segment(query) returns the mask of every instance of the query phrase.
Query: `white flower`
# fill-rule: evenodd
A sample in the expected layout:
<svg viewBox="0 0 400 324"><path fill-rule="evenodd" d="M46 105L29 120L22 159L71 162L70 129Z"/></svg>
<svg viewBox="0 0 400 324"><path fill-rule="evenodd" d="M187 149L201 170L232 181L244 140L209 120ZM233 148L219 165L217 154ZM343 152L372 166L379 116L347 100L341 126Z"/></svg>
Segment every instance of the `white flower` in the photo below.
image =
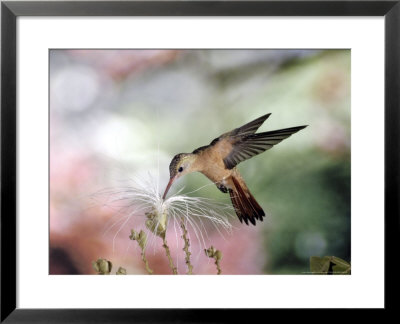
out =
<svg viewBox="0 0 400 324"><path fill-rule="evenodd" d="M176 194L171 196L165 200L163 200L158 190L157 182L150 176L148 180L138 178L130 179L128 185L114 189L110 189L99 191L96 195L105 195L109 198L105 205L111 207L118 215L122 215L122 220L119 220L107 228L106 233L118 224L121 224L114 238L133 216L138 217L143 217L143 223L150 232L157 236L162 237L168 231L169 227L173 227L175 232L180 231L179 223L184 222L185 228L191 228L201 246L206 247L206 242L208 238L207 229L211 225L222 235L231 233L232 227L228 219L233 216L233 210L231 204L226 204L207 198L187 196L195 191L184 194L180 194L183 188Z"/></svg>

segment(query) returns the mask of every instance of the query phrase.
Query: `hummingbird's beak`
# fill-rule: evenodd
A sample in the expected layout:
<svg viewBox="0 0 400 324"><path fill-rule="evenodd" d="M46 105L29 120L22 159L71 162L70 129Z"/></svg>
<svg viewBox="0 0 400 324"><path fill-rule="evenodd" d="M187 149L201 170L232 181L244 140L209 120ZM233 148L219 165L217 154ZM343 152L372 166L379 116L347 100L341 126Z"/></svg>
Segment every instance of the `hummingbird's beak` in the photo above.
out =
<svg viewBox="0 0 400 324"><path fill-rule="evenodd" d="M164 200L171 186L175 179L175 177L171 177L173 178L170 178L169 182L166 188L162 198Z"/></svg>

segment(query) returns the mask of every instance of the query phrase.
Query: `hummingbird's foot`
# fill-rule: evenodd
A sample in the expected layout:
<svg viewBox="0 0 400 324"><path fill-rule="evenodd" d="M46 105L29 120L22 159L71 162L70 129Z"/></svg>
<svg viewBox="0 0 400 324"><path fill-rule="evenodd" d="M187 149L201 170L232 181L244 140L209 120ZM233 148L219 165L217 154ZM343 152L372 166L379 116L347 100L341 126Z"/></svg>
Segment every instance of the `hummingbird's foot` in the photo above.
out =
<svg viewBox="0 0 400 324"><path fill-rule="evenodd" d="M217 183L216 185L219 190L224 193L227 193L228 191L227 187L226 187L222 184L221 183Z"/></svg>

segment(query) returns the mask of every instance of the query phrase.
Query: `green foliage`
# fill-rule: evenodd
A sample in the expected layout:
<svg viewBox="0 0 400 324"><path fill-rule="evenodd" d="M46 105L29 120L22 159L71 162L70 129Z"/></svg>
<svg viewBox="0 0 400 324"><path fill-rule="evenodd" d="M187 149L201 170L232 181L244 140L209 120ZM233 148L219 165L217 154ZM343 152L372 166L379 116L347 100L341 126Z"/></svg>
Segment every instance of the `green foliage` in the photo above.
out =
<svg viewBox="0 0 400 324"><path fill-rule="evenodd" d="M267 169L266 182L262 180L256 181L257 189L264 194L265 199L260 202L266 207L267 221L270 225L264 229L265 233L265 244L269 254L269 262L267 270L275 273L281 269L283 273L302 273L308 271L310 255L326 253L340 255L350 260L350 215L351 211L350 190L350 161L346 159L344 161L328 159L318 152L312 151L303 157L297 157L291 153L275 162ZM272 172L278 168L280 172ZM291 270L286 267L290 264Z"/></svg>
<svg viewBox="0 0 400 324"><path fill-rule="evenodd" d="M334 256L329 256L321 257L312 256L310 259L310 269L313 274L351 274L351 264L339 258Z"/></svg>

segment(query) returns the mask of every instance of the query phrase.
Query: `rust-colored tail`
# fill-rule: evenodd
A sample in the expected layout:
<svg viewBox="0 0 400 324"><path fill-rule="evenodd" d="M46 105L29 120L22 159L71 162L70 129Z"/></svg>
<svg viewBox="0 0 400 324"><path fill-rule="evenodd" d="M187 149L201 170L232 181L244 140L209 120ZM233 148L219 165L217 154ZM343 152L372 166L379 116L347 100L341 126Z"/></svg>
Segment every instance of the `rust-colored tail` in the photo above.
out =
<svg viewBox="0 0 400 324"><path fill-rule="evenodd" d="M229 189L230 196L233 206L238 217L241 222L245 221L247 226L249 221L254 225L256 225L256 219L262 222L265 215L263 210L252 195L247 188L243 188L239 182L236 178L232 176L232 178L235 189Z"/></svg>

